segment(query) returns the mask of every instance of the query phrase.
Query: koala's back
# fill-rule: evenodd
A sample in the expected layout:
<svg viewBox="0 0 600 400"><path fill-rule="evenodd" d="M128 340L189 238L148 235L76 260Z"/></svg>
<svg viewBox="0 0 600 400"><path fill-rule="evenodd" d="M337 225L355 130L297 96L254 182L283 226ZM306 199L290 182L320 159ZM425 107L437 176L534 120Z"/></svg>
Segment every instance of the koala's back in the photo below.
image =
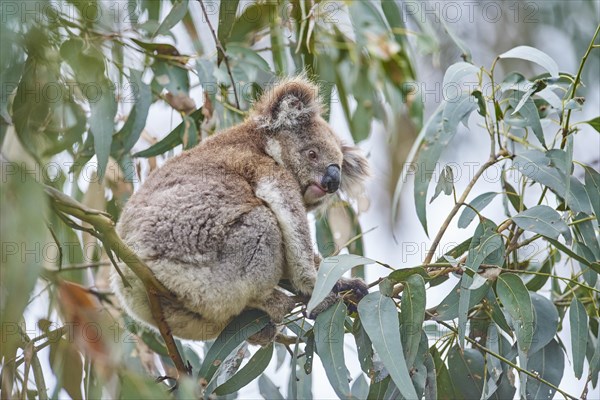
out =
<svg viewBox="0 0 600 400"><path fill-rule="evenodd" d="M252 139L244 132L230 130L219 134L205 143L170 160L152 174L126 205L118 225L118 231L128 245L132 246L145 258L166 258L188 262L207 261L221 251L231 227L240 223L241 217L264 203L254 195L252 177L256 162L261 159L259 149L252 145ZM256 225L263 225L269 221L256 221Z"/></svg>

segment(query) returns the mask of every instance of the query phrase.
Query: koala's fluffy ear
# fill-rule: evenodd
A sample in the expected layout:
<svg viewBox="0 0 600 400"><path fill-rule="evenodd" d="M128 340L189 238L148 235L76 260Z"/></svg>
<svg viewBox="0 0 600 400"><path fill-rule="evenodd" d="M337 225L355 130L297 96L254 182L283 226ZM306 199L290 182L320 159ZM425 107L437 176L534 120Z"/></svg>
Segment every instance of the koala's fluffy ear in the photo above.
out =
<svg viewBox="0 0 600 400"><path fill-rule="evenodd" d="M352 146L344 145L342 147L343 158L342 167L342 176L340 190L342 191L351 197L356 198L361 194L364 189L364 182L370 175L369 165L367 159L362 154L359 148Z"/></svg>
<svg viewBox="0 0 600 400"><path fill-rule="evenodd" d="M254 118L258 121L260 128L266 128L271 131L281 129L293 129L297 127L304 127L322 112L322 105L318 96L318 87L303 76L293 78L281 81L271 89L264 92L261 97L255 104L253 110Z"/></svg>

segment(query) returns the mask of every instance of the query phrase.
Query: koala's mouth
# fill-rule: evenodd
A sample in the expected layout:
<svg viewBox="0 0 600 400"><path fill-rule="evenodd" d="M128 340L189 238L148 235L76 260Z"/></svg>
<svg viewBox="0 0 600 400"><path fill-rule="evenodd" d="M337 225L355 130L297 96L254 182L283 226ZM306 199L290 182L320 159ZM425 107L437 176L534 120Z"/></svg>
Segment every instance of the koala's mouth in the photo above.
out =
<svg viewBox="0 0 600 400"><path fill-rule="evenodd" d="M323 188L320 184L316 183L309 184L304 193L304 198L307 203L313 203L320 200L328 194L325 188Z"/></svg>

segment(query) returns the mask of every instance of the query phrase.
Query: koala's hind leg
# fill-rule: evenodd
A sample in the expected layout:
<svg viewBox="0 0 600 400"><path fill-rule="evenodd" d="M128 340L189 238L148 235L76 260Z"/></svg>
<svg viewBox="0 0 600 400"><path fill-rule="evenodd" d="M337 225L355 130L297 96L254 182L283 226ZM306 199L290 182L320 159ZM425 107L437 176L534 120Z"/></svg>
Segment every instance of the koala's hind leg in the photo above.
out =
<svg viewBox="0 0 600 400"><path fill-rule="evenodd" d="M265 346L274 341L275 337L279 332L281 328L276 325L282 323L286 315L291 312L295 305L296 301L279 290L274 288L273 292L257 301L254 301L249 304L249 308L255 308L266 312L272 320L261 330L247 339L250 344Z"/></svg>
<svg viewBox="0 0 600 400"><path fill-rule="evenodd" d="M286 315L292 311L296 303L294 299L275 288L270 294L259 300L251 302L249 305L250 308L255 308L266 312L274 323L281 323Z"/></svg>

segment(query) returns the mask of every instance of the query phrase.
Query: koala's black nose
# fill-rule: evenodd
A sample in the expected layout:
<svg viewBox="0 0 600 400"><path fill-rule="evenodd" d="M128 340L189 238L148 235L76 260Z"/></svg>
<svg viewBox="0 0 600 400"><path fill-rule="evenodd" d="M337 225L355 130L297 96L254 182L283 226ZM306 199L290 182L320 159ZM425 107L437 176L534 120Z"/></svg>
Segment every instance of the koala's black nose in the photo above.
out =
<svg viewBox="0 0 600 400"><path fill-rule="evenodd" d="M340 167L335 164L330 164L327 168L322 180L321 185L325 188L328 193L333 193L338 190L340 184L341 174Z"/></svg>

